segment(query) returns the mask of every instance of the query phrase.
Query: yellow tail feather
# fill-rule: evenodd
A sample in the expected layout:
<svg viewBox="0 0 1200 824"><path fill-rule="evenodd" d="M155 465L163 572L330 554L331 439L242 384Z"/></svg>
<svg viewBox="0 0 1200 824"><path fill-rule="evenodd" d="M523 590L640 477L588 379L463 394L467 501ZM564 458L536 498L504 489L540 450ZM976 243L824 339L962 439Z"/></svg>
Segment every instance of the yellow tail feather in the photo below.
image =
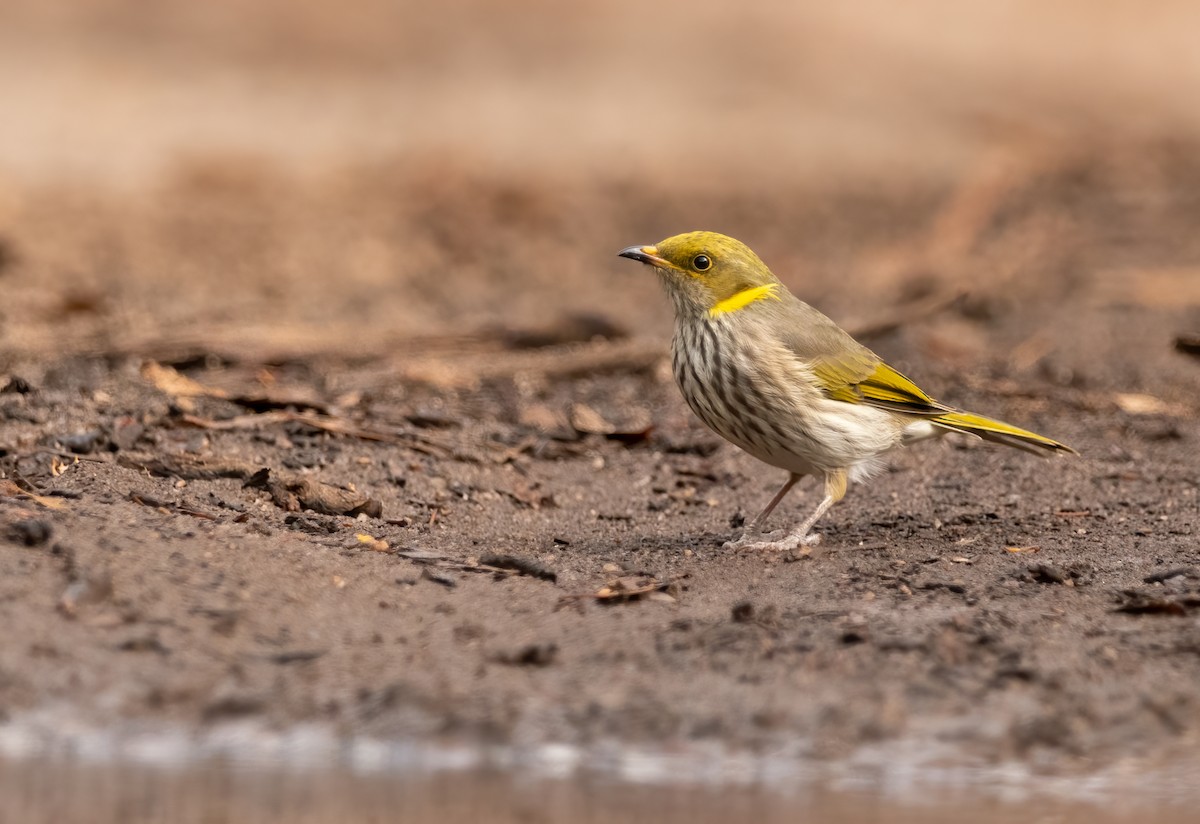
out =
<svg viewBox="0 0 1200 824"><path fill-rule="evenodd" d="M1037 454L1044 452L1078 454L1074 449L1051 439L1003 422L966 412L953 412L929 419L932 423L949 430L975 435L984 439Z"/></svg>

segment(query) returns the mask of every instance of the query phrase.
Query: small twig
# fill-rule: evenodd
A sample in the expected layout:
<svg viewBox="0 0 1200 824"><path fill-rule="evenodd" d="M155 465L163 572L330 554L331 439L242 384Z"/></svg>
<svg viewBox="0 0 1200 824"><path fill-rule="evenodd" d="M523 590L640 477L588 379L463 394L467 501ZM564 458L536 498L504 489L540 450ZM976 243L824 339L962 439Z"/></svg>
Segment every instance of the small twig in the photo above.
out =
<svg viewBox="0 0 1200 824"><path fill-rule="evenodd" d="M49 455L66 459L97 463L112 463L111 459L103 457L95 457L74 453L64 450L48 447L35 447L35 448L23 451L23 452L10 454L8 457L19 458L17 459L39 455Z"/></svg>
<svg viewBox="0 0 1200 824"><path fill-rule="evenodd" d="M189 425L210 430L254 429L273 424L297 422L326 432L364 440L407 445L416 451L438 457L445 457L453 454L453 449L426 438L402 431L389 431L359 426L339 418L331 416L280 410L261 413L242 415L220 420L204 418L188 414L182 415L179 420Z"/></svg>
<svg viewBox="0 0 1200 824"><path fill-rule="evenodd" d="M162 477L176 477L187 480L211 480L219 478L243 479L245 486L266 489L278 507L290 512L309 510L323 514L356 516L362 512L375 519L382 516L382 503L356 491L341 488L293 473L274 471L266 467L241 461L217 458L205 459L187 455L164 456L129 454L122 453L118 457L118 463L123 466Z"/></svg>
<svg viewBox="0 0 1200 824"><path fill-rule="evenodd" d="M127 497L131 502L153 508L190 516L199 519L217 522L220 518L209 513L194 509L172 502L159 500L134 492L130 492Z"/></svg>
<svg viewBox="0 0 1200 824"><path fill-rule="evenodd" d="M642 372L652 368L665 357L666 345L658 341L636 340L616 341L600 340L595 342L557 346L528 350L512 350L455 357L430 357L417 360L409 358L397 368L409 380L444 387L471 387L482 381L507 378L524 373L533 374L552 379L566 379L601 373L626 372Z"/></svg>
<svg viewBox="0 0 1200 824"><path fill-rule="evenodd" d="M962 300L966 293L962 291L955 291L932 295L924 299L900 306L889 316L859 325L849 330L852 337L861 340L867 340L883 336L920 320L925 320L951 308Z"/></svg>

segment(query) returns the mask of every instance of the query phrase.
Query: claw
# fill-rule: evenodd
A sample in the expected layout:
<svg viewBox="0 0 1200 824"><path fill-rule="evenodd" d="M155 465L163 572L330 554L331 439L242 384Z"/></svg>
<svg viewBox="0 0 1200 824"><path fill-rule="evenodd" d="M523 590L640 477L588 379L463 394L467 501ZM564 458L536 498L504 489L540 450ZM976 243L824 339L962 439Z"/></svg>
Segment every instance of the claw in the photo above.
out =
<svg viewBox="0 0 1200 824"><path fill-rule="evenodd" d="M740 551L754 546L757 542L748 539L744 536L736 540L727 541L722 544L722 549L729 551Z"/></svg>
<svg viewBox="0 0 1200 824"><path fill-rule="evenodd" d="M746 531L738 539L724 542L721 549L735 551L757 549L773 546L780 541L769 540L778 535L780 531L770 532L752 532Z"/></svg>
<svg viewBox="0 0 1200 824"><path fill-rule="evenodd" d="M757 551L780 552L794 551L802 547L811 547L817 545L822 537L817 533L810 533L803 536L789 536L781 540L770 541L747 539L748 536L744 536L735 541L724 542L722 549L736 551Z"/></svg>

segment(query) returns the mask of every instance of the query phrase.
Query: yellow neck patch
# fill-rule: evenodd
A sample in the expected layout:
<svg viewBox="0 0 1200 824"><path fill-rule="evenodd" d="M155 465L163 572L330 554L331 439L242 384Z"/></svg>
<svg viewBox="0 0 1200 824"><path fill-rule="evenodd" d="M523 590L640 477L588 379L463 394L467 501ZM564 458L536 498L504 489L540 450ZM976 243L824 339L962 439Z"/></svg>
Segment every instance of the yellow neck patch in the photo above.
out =
<svg viewBox="0 0 1200 824"><path fill-rule="evenodd" d="M715 318L725 314L737 311L757 301L765 299L780 299L776 293L778 284L771 283L746 289L718 302L711 307L708 313L710 317Z"/></svg>

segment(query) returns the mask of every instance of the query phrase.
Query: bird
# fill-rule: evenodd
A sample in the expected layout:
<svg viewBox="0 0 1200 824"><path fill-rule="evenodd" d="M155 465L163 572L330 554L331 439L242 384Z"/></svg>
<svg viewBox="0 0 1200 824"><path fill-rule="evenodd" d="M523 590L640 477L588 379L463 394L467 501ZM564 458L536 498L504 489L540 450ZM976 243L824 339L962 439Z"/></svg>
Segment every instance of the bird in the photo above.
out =
<svg viewBox="0 0 1200 824"><path fill-rule="evenodd" d="M728 549L789 551L820 542L812 527L846 494L849 483L862 483L883 468L885 453L952 431L1038 454L1078 454L1054 439L939 402L816 309L795 297L748 246L733 238L712 231L693 231L670 237L656 244L624 248L618 255L653 267L673 305L675 318L671 354L674 379L689 407L708 428L763 463L787 471L787 479L758 515L747 523L739 539L723 544ZM809 474L822 479L824 496L810 515L780 538L762 532L767 519L796 483Z"/></svg>

